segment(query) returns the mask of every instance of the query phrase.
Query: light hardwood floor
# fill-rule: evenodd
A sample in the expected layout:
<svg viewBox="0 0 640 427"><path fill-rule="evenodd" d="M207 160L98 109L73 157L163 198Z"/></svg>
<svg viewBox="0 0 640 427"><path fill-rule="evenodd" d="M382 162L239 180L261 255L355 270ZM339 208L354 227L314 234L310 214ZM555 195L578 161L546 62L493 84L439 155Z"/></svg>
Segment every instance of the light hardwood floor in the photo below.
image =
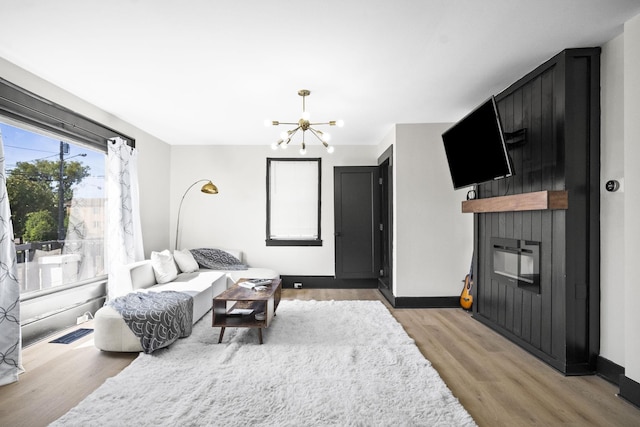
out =
<svg viewBox="0 0 640 427"><path fill-rule="evenodd" d="M475 320L466 312L460 309L392 309L377 290L296 290L284 289L283 299L350 300L380 300L384 302L474 419L481 426L640 426L640 409L616 396L618 388L598 376L566 377ZM45 426L62 415L98 387L108 378L115 375L128 365L138 354L115 354L101 352L93 346L92 335L68 345L50 344L48 339L26 348L23 353L23 364L26 370L19 382L0 388L0 426ZM90 322L79 327L92 327ZM383 395L379 404L385 404Z"/></svg>

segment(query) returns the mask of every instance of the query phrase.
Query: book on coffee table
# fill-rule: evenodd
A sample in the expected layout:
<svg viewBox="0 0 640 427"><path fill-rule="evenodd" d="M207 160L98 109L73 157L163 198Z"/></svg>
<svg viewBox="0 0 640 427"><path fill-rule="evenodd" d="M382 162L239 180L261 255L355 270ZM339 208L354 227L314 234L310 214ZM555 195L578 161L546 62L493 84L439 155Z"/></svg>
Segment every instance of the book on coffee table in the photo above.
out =
<svg viewBox="0 0 640 427"><path fill-rule="evenodd" d="M268 279L248 279L246 280L238 283L238 285L244 287L244 288L253 289L257 287L262 286L269 284L271 284L272 280Z"/></svg>
<svg viewBox="0 0 640 427"><path fill-rule="evenodd" d="M235 308L228 313L230 315L247 315L251 314L254 310L252 309Z"/></svg>

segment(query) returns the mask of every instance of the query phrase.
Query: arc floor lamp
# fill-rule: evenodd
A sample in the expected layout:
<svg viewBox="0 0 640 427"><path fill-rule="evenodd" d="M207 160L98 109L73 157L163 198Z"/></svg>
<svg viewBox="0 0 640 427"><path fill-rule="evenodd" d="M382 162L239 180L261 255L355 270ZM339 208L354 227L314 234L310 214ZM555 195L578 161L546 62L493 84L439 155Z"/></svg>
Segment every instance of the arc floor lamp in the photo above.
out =
<svg viewBox="0 0 640 427"><path fill-rule="evenodd" d="M218 188L213 184L211 180L202 179L195 182L189 186L183 195L180 203L177 218L176 230L175 243L175 249L178 250L178 240L180 221L180 217L182 205L185 198L190 189L194 187L197 184L201 182L206 182L200 189L201 192L207 194L218 194Z"/></svg>

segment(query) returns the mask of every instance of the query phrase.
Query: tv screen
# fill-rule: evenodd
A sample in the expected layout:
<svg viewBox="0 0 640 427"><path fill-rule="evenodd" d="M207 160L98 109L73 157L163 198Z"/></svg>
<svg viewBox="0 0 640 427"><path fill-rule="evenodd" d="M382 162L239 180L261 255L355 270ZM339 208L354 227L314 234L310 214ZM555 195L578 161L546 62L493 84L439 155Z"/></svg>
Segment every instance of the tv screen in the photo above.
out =
<svg viewBox="0 0 640 427"><path fill-rule="evenodd" d="M445 150L453 183L454 190L513 175L512 165L507 151L499 115L494 97L491 97L446 131L442 135Z"/></svg>

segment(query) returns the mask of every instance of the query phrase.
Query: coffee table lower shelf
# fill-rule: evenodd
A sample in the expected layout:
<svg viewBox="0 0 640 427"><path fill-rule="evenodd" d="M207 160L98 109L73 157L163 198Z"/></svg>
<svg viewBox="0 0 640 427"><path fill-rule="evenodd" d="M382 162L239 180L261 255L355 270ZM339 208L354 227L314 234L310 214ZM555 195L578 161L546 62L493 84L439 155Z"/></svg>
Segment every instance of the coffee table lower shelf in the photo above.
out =
<svg viewBox="0 0 640 427"><path fill-rule="evenodd" d="M223 338L226 327L258 328L259 340L260 344L263 344L262 329L268 326L266 319L266 315L263 320L259 320L255 317L257 313L265 313L266 301L234 301L230 308L226 308L227 302L223 301L225 303L223 308L217 312L214 301L213 322L212 326L221 328L218 344L221 343ZM252 310L251 314L229 314L235 309L248 309Z"/></svg>
<svg viewBox="0 0 640 427"><path fill-rule="evenodd" d="M274 279L269 287L268 291L262 292L250 290L240 287L236 283L234 286L213 299L213 304L212 309L213 313L212 326L221 328L218 343L222 342L225 330L228 327L258 328L259 339L259 343L263 345L263 336L262 329L269 327L275 313L280 300L281 283L280 279ZM233 314L234 310L246 310L248 314ZM256 319L257 313L261 313L264 317L260 319ZM246 279L240 279L240 282Z"/></svg>

